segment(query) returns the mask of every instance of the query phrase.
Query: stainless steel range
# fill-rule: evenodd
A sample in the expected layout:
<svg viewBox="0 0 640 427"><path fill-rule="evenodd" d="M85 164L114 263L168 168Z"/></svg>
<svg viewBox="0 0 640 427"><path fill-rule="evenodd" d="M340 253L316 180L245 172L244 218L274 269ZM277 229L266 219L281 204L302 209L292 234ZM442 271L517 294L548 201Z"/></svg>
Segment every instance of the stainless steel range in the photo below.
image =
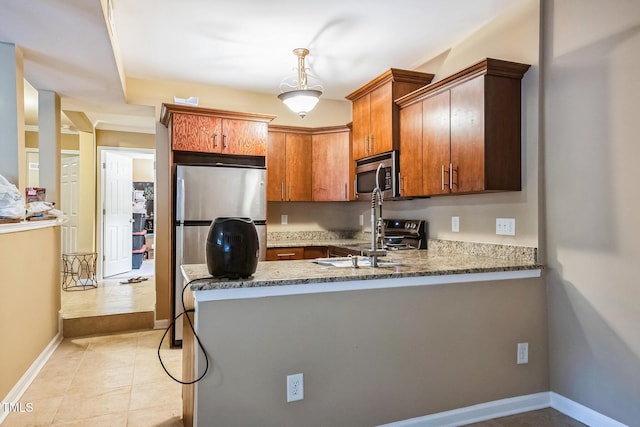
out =
<svg viewBox="0 0 640 427"><path fill-rule="evenodd" d="M423 220L411 220L389 219L384 219L384 225L385 245L384 249L389 250L423 249L427 249L427 222Z"/></svg>
<svg viewBox="0 0 640 427"><path fill-rule="evenodd" d="M389 251L419 249L427 249L427 237L428 226L427 222L423 220L384 219L384 227L385 243L383 249ZM364 256L367 250L371 249L371 243L358 243L351 245L329 246L328 253L330 257L342 257L350 255L359 255Z"/></svg>

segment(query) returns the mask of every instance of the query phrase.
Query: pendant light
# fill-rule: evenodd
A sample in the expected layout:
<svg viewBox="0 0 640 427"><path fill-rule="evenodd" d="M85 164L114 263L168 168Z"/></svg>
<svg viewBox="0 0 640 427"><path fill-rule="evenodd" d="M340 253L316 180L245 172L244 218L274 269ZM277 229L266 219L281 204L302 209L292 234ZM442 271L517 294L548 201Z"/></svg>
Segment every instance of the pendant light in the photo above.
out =
<svg viewBox="0 0 640 427"><path fill-rule="evenodd" d="M298 48L293 50L294 55L298 57L298 63L297 72L295 76L283 79L280 85L281 92L278 97L288 108L303 118L314 108L322 94L323 87L320 83L312 84L310 80L318 80L310 74L305 66L305 56L309 55L309 50L305 48Z"/></svg>

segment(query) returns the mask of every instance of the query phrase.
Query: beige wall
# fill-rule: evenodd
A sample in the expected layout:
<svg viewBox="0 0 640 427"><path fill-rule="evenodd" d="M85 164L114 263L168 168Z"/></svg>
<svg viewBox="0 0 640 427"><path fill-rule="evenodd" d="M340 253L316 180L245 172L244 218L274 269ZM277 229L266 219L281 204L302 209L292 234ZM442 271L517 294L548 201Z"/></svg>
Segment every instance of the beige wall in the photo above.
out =
<svg viewBox="0 0 640 427"><path fill-rule="evenodd" d="M292 112L274 95L233 89L225 87L184 82L166 81L152 81L127 78L127 95L129 102L143 105L156 105L157 118L159 116L161 103L173 103L174 96L182 98L193 96L199 96L199 106L203 107L234 111L276 115L273 124L309 127L316 127L344 125L351 121L351 103L346 100L334 100L322 98L314 110L303 119Z"/></svg>
<svg viewBox="0 0 640 427"><path fill-rule="evenodd" d="M94 252L95 248L96 237L95 233L96 227L96 208L97 204L96 191L96 151L94 133L79 132L78 139L78 143L80 150L80 160L79 165L80 173L79 186L80 184L79 215L79 225L77 247L78 251Z"/></svg>
<svg viewBox="0 0 640 427"><path fill-rule="evenodd" d="M154 161L153 159L133 159L132 163L133 171L133 182L152 182L155 180Z"/></svg>
<svg viewBox="0 0 640 427"><path fill-rule="evenodd" d="M61 136L61 150L79 150L79 134L75 133L74 134L62 133ZM26 148L39 148L39 137L38 132L30 131L25 131L25 144Z"/></svg>
<svg viewBox="0 0 640 427"><path fill-rule="evenodd" d="M60 271L60 227L50 227L36 230L4 234L0 234L0 270L2 277L0 284L1 291L0 306L0 336L2 340L0 347L0 396L5 397L35 360L58 333L58 313L60 309L60 294L61 290Z"/></svg>
<svg viewBox="0 0 640 427"><path fill-rule="evenodd" d="M96 130L96 144L99 146L103 146L127 148L138 148L155 149L155 135L151 134L103 130Z"/></svg>
<svg viewBox="0 0 640 427"><path fill-rule="evenodd" d="M210 373L199 384L200 422L208 425L277 426L372 426L505 398L548 391L546 292L542 278L469 284L457 284L263 298L207 303L198 306L198 324L210 325L200 335L211 360ZM286 375L304 373L304 401L286 403ZM529 342L529 365L516 365L516 349L519 342Z"/></svg>
<svg viewBox="0 0 640 427"><path fill-rule="evenodd" d="M156 122L156 162L155 201L156 205L154 221L155 262L156 306L156 320L171 320L171 268L172 264L171 245L172 228L171 223L171 162L168 131L161 123Z"/></svg>
<svg viewBox="0 0 640 427"><path fill-rule="evenodd" d="M640 245L640 201L638 160L640 156L638 108L640 89L637 71L640 67L640 3L636 1L557 0L545 2L544 49L544 150L546 206L546 228L549 302L551 390L630 426L640 426L640 286Z"/></svg>
<svg viewBox="0 0 640 427"><path fill-rule="evenodd" d="M437 81L487 57L531 64L522 82L523 104L522 136L523 152L522 192L437 197L405 201L385 201L383 206L384 216L411 219L426 219L429 223L429 235L433 238L538 247L539 238L538 215L538 186L539 64L539 0L530 0L514 9L509 9L502 15L432 60L418 66L415 70L434 73ZM268 227L270 231L291 231L324 229L334 227L338 229L359 229L359 216L364 214L365 224L364 229L370 229L370 203L268 203ZM516 219L516 236L496 236L495 231L495 221L496 217L511 217ZM451 216L460 216L460 233L451 233ZM280 225L280 214L289 214L289 225Z"/></svg>

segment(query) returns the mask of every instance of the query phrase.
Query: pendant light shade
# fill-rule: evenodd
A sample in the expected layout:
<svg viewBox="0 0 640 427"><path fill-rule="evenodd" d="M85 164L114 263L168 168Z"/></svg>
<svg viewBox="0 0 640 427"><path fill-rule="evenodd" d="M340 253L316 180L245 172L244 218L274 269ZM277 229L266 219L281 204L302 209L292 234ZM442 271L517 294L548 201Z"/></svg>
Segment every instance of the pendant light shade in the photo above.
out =
<svg viewBox="0 0 640 427"><path fill-rule="evenodd" d="M318 80L310 74L305 66L304 57L309 54L309 50L304 48L293 49L293 53L298 57L298 65L295 76L283 79L280 86L281 92L278 98L291 110L303 118L316 106L322 93L322 86L319 82L310 84L310 80Z"/></svg>

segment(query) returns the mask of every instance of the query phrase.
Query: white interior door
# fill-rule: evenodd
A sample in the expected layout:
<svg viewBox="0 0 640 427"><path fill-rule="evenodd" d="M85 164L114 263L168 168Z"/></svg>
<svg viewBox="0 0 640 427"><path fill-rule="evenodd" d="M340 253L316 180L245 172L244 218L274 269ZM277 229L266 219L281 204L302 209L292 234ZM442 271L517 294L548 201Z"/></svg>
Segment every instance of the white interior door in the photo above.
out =
<svg viewBox="0 0 640 427"><path fill-rule="evenodd" d="M103 151L103 186L104 192L103 197L104 203L103 232L103 276L107 277L131 271L132 265L132 158L108 151Z"/></svg>
<svg viewBox="0 0 640 427"><path fill-rule="evenodd" d="M70 220L61 226L61 235L62 253L68 253L77 252L77 241L79 225L79 217L78 213L79 209L79 156L68 156L62 158L61 165L61 209Z"/></svg>

